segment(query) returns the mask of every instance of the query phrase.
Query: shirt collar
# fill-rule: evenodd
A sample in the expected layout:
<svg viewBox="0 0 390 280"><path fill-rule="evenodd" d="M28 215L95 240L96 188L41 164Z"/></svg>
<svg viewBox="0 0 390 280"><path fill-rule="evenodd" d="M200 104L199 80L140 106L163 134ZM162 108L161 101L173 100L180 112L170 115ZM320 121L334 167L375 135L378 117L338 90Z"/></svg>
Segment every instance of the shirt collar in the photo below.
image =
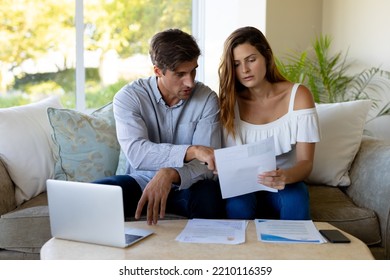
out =
<svg viewBox="0 0 390 280"><path fill-rule="evenodd" d="M157 81L157 76L152 76L151 79L151 88L152 86L154 96L157 103L161 102L160 101L164 102L162 98L162 96L158 88Z"/></svg>
<svg viewBox="0 0 390 280"><path fill-rule="evenodd" d="M163 98L162 97L160 90L158 89L158 85L157 80L158 80L157 76L153 76L155 77L152 77L151 85L153 89L153 93L156 101L156 103L161 103L165 105L166 106L168 106L165 102ZM172 106L172 108L181 106L185 101L186 100L180 100L176 105Z"/></svg>

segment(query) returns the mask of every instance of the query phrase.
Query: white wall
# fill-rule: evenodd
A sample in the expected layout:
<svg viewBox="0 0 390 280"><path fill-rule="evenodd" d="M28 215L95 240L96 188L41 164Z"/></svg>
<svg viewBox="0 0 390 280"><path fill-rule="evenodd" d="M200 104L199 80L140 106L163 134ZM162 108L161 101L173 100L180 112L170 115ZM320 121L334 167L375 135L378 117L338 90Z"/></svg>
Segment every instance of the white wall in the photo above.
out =
<svg viewBox="0 0 390 280"><path fill-rule="evenodd" d="M282 55L293 49L306 48L317 35L322 33L331 36L333 50L339 52L348 52L348 57L355 65L357 70L374 66L390 71L390 0L272 0L267 0L267 9L266 35L276 55Z"/></svg>
<svg viewBox="0 0 390 280"><path fill-rule="evenodd" d="M333 39L332 44L335 50L348 50L348 56L351 60L356 62L357 67L361 67L365 68L375 66L390 71L390 1L386 0L323 0L323 33L331 35Z"/></svg>
<svg viewBox="0 0 390 280"><path fill-rule="evenodd" d="M374 67L379 67L390 72L390 1L386 0L324 0L323 13L323 33L331 35L333 39L332 44L334 50L339 51L348 51L348 60L354 64L353 72L357 72L363 69ZM366 130L373 135L379 138L386 139L390 139L390 116L383 116L385 117L376 118L368 122L366 126ZM390 84L388 80L382 79L378 79L383 81L381 91L373 91L369 94L374 98L381 101L377 104L377 108L373 108L369 113L369 118L375 116L383 106L390 103Z"/></svg>
<svg viewBox="0 0 390 280"><path fill-rule="evenodd" d="M200 73L198 73L198 79L203 81L214 90L218 93L218 68L223 49L223 44L227 37L236 29L240 27L250 25L258 28L263 31L265 30L265 24L266 0L196 0L194 3L200 18L199 24L193 31L194 37L197 39L202 51L202 56L198 62L204 63L204 73L200 67Z"/></svg>
<svg viewBox="0 0 390 280"><path fill-rule="evenodd" d="M199 78L218 92L218 67L224 41L233 30L244 25L253 25L264 32L274 51L275 55L282 56L292 50L301 49L308 47L317 34L326 34L332 37L332 46L335 51L348 51L348 58L352 61L356 62L357 68L376 66L381 66L382 69L390 71L390 0L384 0L236 0L194 0L194 5L199 8L200 17L199 24L195 29L194 35L200 44L203 54L199 62L205 66L204 72L199 73Z"/></svg>
<svg viewBox="0 0 390 280"><path fill-rule="evenodd" d="M301 50L310 46L314 38L322 32L322 4L323 0L267 0L266 36L272 48L274 53L277 57L281 58L293 50Z"/></svg>

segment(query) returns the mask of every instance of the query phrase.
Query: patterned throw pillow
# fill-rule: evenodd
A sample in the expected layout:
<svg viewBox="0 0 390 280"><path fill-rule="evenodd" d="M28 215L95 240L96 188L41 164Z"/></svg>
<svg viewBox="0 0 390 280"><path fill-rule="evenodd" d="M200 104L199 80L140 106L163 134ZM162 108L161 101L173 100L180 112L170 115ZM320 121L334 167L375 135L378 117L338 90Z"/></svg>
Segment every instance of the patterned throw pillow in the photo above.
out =
<svg viewBox="0 0 390 280"><path fill-rule="evenodd" d="M55 161L55 173L54 178L58 180L64 180L84 182L89 182L109 176L115 175L118 163L120 147L116 137L115 123L112 108L112 102L95 111L89 115L73 110L48 108L48 114L50 123L53 129L53 140L57 147L54 153Z"/></svg>

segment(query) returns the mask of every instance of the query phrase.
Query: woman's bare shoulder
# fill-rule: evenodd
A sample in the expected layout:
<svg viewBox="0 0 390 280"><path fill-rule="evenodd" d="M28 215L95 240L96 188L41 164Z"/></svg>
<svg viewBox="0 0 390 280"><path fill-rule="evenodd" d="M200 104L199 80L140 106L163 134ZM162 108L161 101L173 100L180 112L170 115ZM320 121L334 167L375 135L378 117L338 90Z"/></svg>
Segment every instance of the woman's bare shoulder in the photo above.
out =
<svg viewBox="0 0 390 280"><path fill-rule="evenodd" d="M311 92L307 87L303 85L299 85L299 86L296 93L294 104L294 110L306 109L315 107L315 105L312 93Z"/></svg>

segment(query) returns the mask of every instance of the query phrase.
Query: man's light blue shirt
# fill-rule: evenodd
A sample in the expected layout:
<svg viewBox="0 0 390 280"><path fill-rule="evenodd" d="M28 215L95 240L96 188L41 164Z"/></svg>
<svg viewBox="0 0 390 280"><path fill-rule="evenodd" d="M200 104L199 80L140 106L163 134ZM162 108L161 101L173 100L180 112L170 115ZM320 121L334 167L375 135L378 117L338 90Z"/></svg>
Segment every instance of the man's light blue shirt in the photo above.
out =
<svg viewBox="0 0 390 280"><path fill-rule="evenodd" d="M134 178L143 190L159 169L167 167L175 168L181 177L180 189L186 189L201 179L213 178L213 173L196 160L186 163L184 161L187 149L192 145L200 145L209 146L217 149L221 147L221 130L219 120L219 112L218 99L216 93L202 83L196 81L191 97L187 100L182 100L176 105L169 107L163 100L157 85L157 78L153 76L135 81L123 87L115 96L113 102L114 113L118 140L127 159L127 173Z"/></svg>

